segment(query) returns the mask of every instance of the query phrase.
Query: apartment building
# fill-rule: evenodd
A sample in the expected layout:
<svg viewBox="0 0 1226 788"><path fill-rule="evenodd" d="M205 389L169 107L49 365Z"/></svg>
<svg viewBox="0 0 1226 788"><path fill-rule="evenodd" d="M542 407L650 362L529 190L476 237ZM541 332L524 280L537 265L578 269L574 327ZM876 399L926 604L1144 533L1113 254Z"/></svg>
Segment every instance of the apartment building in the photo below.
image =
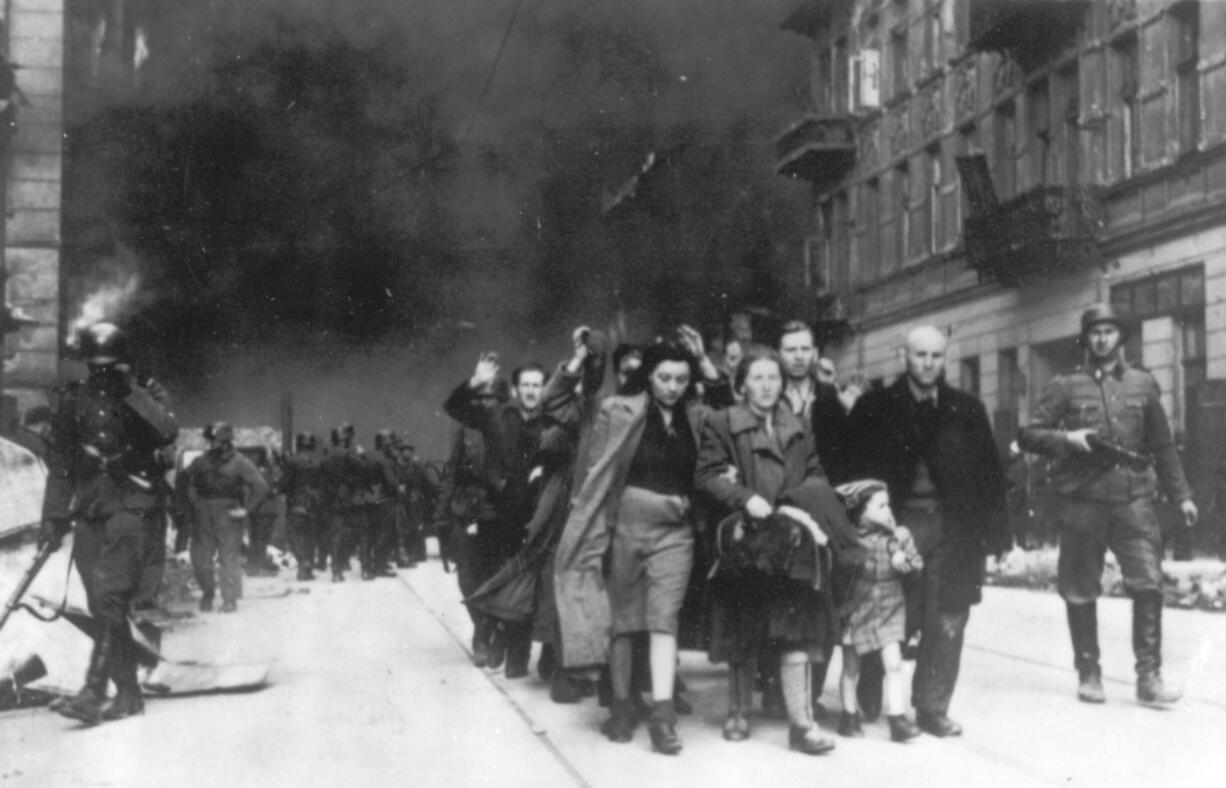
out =
<svg viewBox="0 0 1226 788"><path fill-rule="evenodd" d="M837 0L799 4L783 28L812 39L812 79L808 111L777 139L778 173L811 182L815 220L804 259L806 279L819 294L818 326L827 351L844 370L859 369L883 383L899 372L899 338L913 324L934 323L950 335L949 381L982 397L994 419L999 441L1007 444L1051 375L1080 363L1075 341L1081 311L1094 300L1110 300L1136 322L1128 357L1154 372L1195 478L1201 481L1226 432L1226 38L1226 3L1182 0Z"/></svg>

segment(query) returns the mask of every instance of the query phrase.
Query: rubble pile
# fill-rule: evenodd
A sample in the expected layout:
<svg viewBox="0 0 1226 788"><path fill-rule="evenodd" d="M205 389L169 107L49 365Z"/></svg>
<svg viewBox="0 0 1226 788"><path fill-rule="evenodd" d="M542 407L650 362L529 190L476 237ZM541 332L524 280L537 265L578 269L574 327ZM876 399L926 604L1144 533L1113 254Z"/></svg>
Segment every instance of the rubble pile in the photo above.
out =
<svg viewBox="0 0 1226 788"><path fill-rule="evenodd" d="M1226 562L1209 559L1191 561L1166 561L1163 565L1166 605L1170 607L1216 611L1226 610ZM1055 591L1058 551L1056 547L1044 547L1026 551L1019 547L1006 554L998 561L993 557L988 558L987 581L989 585ZM1107 553L1102 581L1104 593L1110 596L1126 596L1119 567L1114 555Z"/></svg>

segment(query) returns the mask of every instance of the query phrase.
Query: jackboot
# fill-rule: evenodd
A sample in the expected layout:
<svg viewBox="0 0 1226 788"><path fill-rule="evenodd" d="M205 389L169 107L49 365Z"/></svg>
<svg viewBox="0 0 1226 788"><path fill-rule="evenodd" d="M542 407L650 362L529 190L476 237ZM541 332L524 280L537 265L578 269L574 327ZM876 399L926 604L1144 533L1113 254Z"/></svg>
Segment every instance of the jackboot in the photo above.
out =
<svg viewBox="0 0 1226 788"><path fill-rule="evenodd" d="M125 717L143 714L144 710L143 696L137 677L137 667L136 648L130 633L125 626L122 630L122 636L116 644L111 662L111 678L117 688L117 693L113 700L103 706L101 713L102 720L109 721L121 719Z"/></svg>
<svg viewBox="0 0 1226 788"><path fill-rule="evenodd" d="M1173 704L1180 699L1181 693L1166 688L1161 675L1161 648L1162 638L1161 623L1163 599L1160 591L1150 591L1136 594L1133 599L1133 644L1137 673L1136 696L1141 703L1162 706Z"/></svg>
<svg viewBox="0 0 1226 788"><path fill-rule="evenodd" d="M1074 664L1078 674L1079 684L1077 693L1079 700L1089 703L1105 703L1105 694L1101 679L1100 654L1097 633L1096 603L1091 602L1084 604L1066 603L1067 617L1074 655Z"/></svg>
<svg viewBox="0 0 1226 788"><path fill-rule="evenodd" d="M542 644L541 650L537 662L537 673L539 678L545 681L550 680L558 668L554 647L552 643L547 642Z"/></svg>
<svg viewBox="0 0 1226 788"><path fill-rule="evenodd" d="M105 700L112 656L117 642L117 629L124 625L110 624L104 626L95 640L87 671L84 685L77 695L54 710L61 715L88 725L97 725L101 720L102 705Z"/></svg>

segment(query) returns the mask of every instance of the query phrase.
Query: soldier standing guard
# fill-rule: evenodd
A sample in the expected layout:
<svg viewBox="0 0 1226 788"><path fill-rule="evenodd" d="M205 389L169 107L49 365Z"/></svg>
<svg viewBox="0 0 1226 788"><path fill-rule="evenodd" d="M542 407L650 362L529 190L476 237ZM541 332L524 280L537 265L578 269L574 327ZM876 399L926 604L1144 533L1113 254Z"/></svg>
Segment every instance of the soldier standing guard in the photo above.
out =
<svg viewBox="0 0 1226 788"><path fill-rule="evenodd" d="M218 421L205 427L204 436L210 445L187 469L189 498L194 512L194 525L191 548L191 558L197 581L202 591L200 611L211 612L215 593L214 557L219 558L222 613L235 612L242 588L241 545L249 514L269 494L269 487L263 476L252 462L235 450L233 428L229 423Z"/></svg>
<svg viewBox="0 0 1226 788"><path fill-rule="evenodd" d="M125 333L112 323L96 323L80 332L80 350L90 369L87 381L71 386L61 399L52 420L48 477L39 542L57 549L72 522L77 522L73 552L87 595L89 611L98 624L84 685L77 695L57 701L51 708L64 716L91 724L142 713L144 706L137 678L137 652L127 621L144 566L147 514L159 506L158 482L162 469L157 450L174 442L178 428L163 388L152 381L137 381L132 374ZM116 682L117 696L105 705L108 678Z"/></svg>
<svg viewBox="0 0 1226 788"><path fill-rule="evenodd" d="M1132 638L1137 672L1136 697L1144 704L1167 705L1177 701L1180 694L1166 688L1161 675L1162 541L1153 502L1159 480L1170 499L1179 503L1187 526L1195 525L1198 514L1178 456L1154 375L1126 363L1122 353L1128 327L1108 304L1096 304L1082 313L1080 341L1086 353L1086 363L1071 374L1058 376L1049 383L1019 441L1021 448L1055 457L1053 483L1059 497L1055 511L1061 534L1057 575L1058 591L1065 601L1079 684L1078 699L1091 703L1104 703L1097 631L1096 600L1100 594L1105 549L1110 548L1119 562L1125 588L1133 600Z"/></svg>
<svg viewBox="0 0 1226 788"><path fill-rule="evenodd" d="M294 443L295 452L286 460L282 484L286 497L287 519L287 534L291 549L298 563L297 580L304 581L314 579L313 566L319 547L326 543L326 528L321 507L322 491L322 475L319 458L316 454L316 438L311 432L300 432L295 436Z"/></svg>

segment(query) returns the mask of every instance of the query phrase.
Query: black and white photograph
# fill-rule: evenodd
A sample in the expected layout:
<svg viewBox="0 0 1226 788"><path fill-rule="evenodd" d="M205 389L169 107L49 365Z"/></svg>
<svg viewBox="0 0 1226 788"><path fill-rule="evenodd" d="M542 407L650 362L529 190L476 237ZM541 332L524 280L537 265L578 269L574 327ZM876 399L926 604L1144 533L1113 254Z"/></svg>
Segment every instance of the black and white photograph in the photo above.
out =
<svg viewBox="0 0 1226 788"><path fill-rule="evenodd" d="M0 0L0 751L0 786L406 786L589 788L788 785L1036 788L1211 785L1226 775L1226 0Z"/></svg>

